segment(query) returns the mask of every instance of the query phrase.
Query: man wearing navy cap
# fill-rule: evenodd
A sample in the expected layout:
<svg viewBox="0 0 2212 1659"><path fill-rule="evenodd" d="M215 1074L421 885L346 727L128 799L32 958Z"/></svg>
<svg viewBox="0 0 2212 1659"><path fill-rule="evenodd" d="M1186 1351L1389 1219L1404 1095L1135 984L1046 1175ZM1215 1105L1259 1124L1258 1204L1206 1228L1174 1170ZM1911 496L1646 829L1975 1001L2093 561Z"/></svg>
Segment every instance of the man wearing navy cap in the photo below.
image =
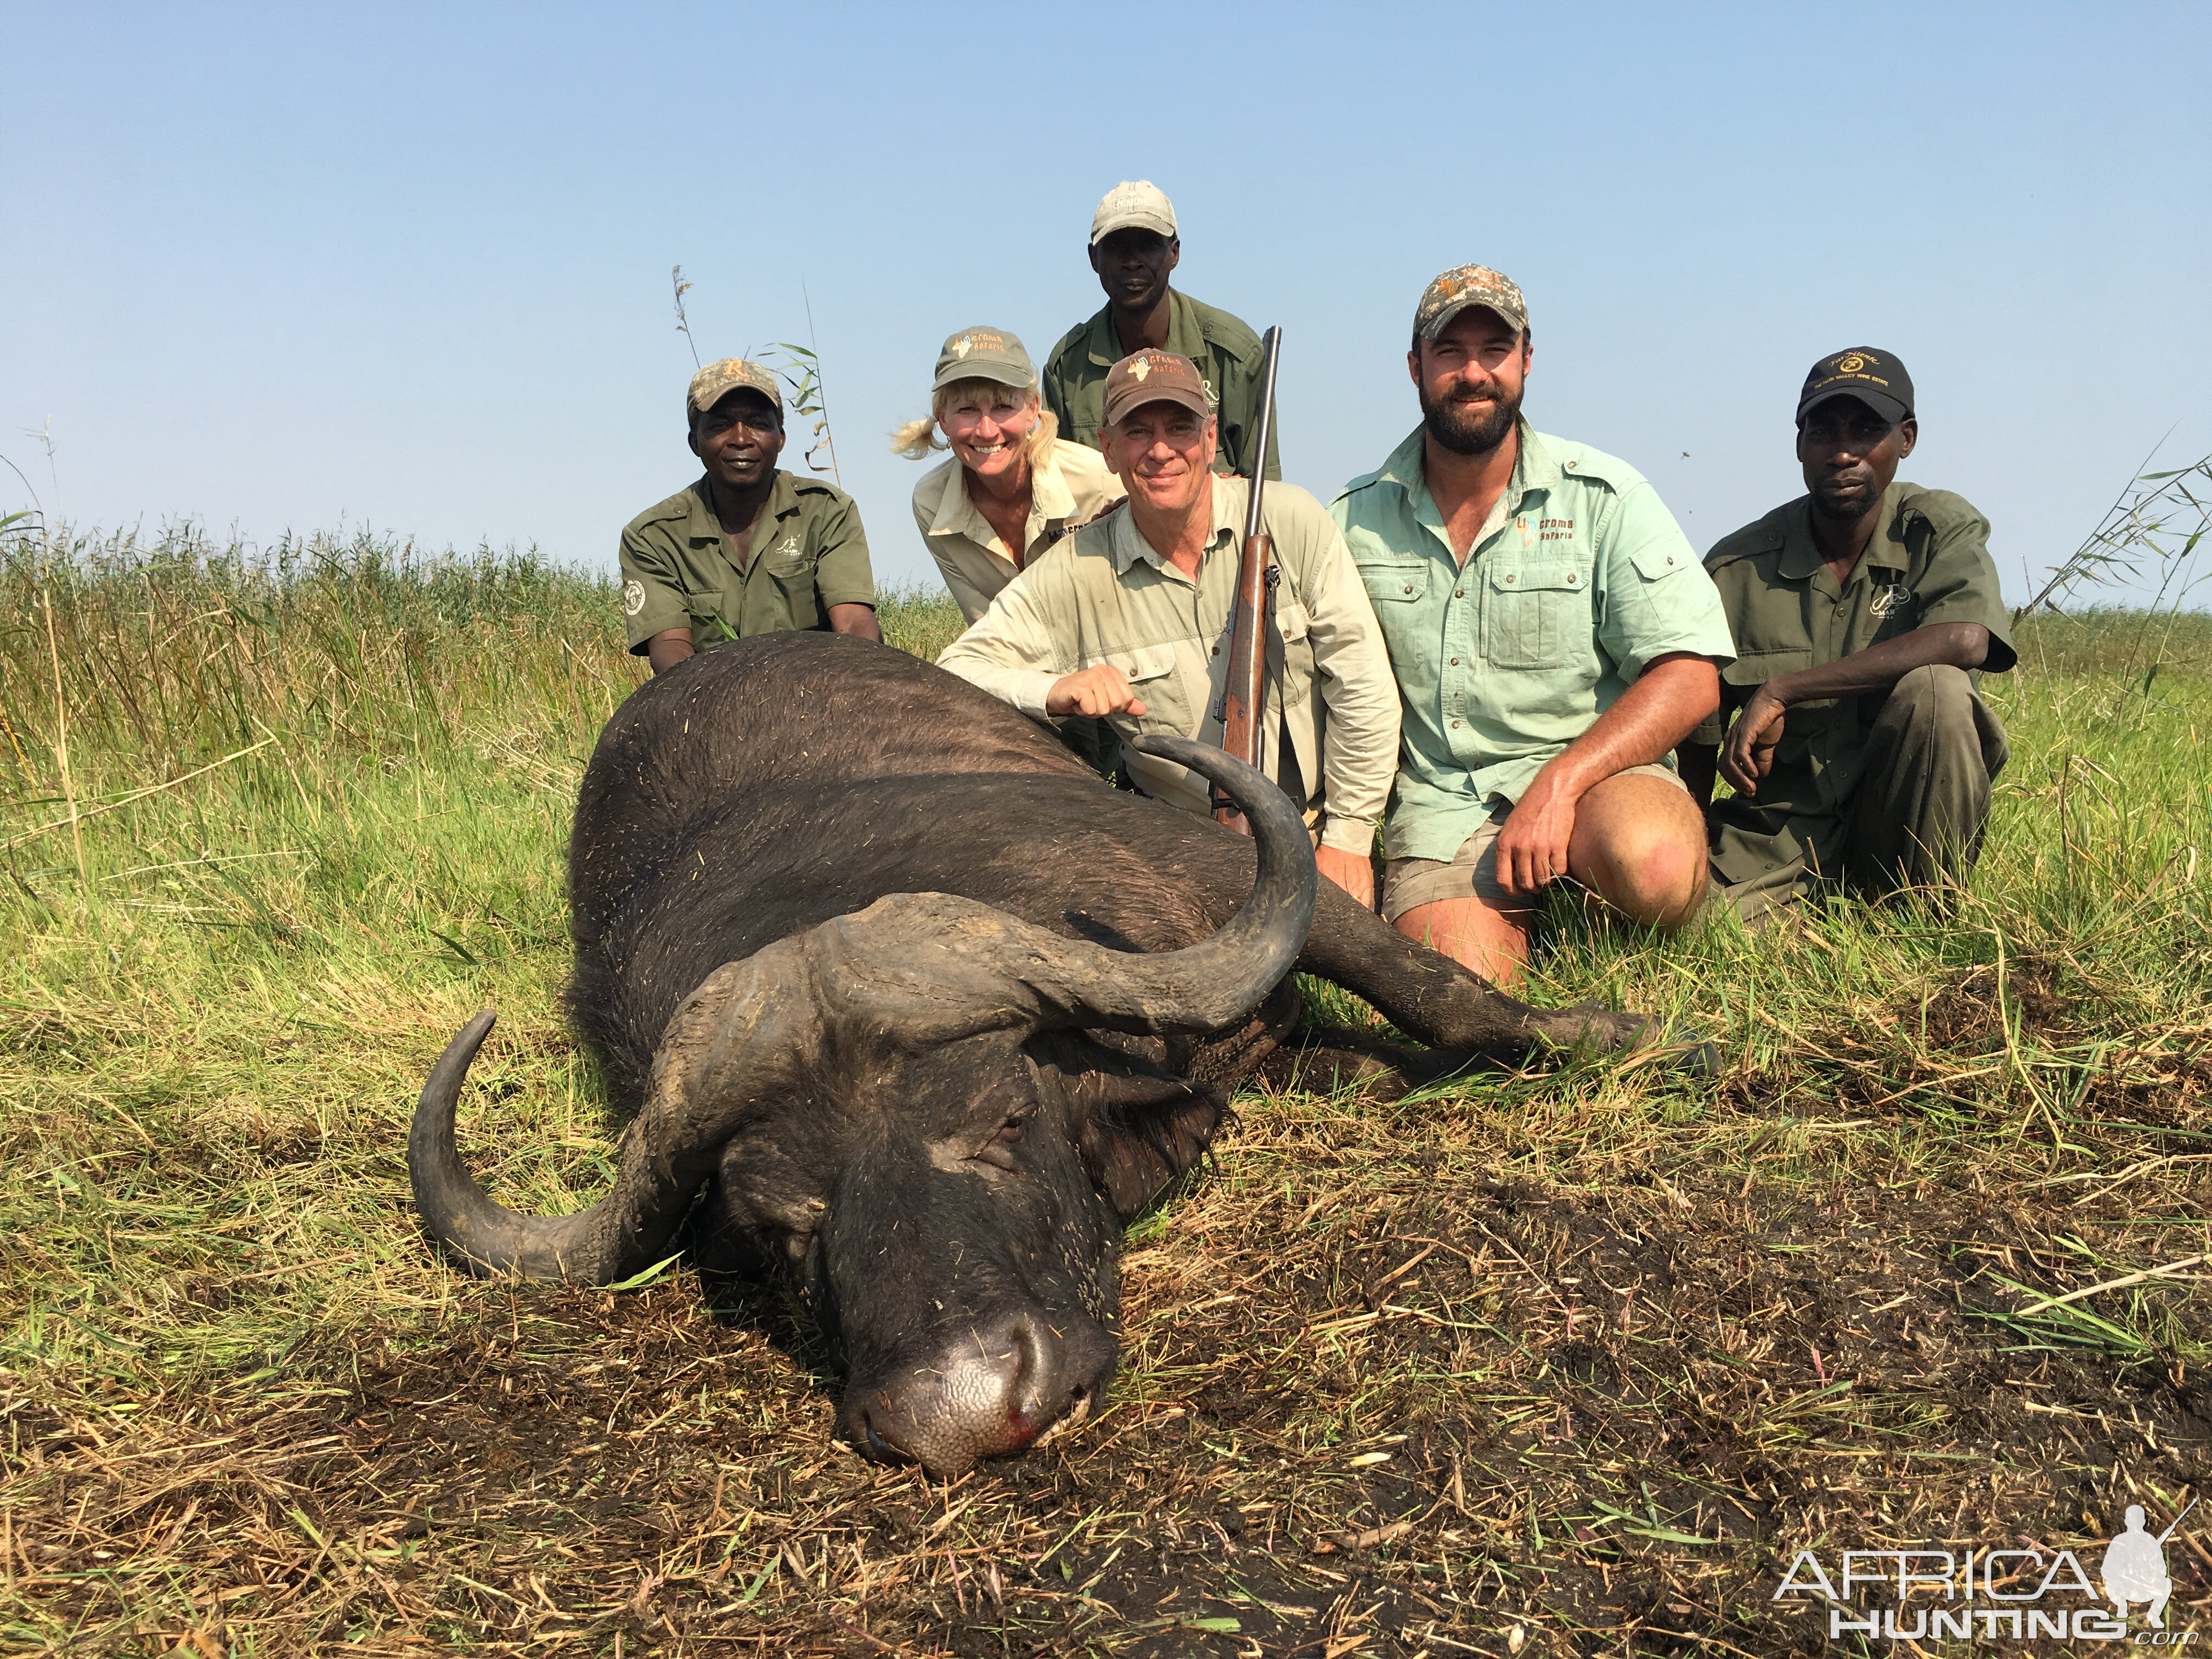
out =
<svg viewBox="0 0 2212 1659"><path fill-rule="evenodd" d="M1863 347L1823 358L1807 376L1798 404L1796 451L1808 493L1720 541L1704 562L1722 596L1738 655L1722 669L1723 708L1680 745L1681 769L1695 796L1710 800L1716 767L1736 793L1709 805L1713 889L1751 921L1824 880L1844 880L1873 895L1941 885L1969 868L1979 849L1995 776L2008 758L2002 726L1977 693L1977 673L2007 672L2015 660L1984 516L1960 495L1896 480L1918 436L1911 380L1894 355Z"/></svg>

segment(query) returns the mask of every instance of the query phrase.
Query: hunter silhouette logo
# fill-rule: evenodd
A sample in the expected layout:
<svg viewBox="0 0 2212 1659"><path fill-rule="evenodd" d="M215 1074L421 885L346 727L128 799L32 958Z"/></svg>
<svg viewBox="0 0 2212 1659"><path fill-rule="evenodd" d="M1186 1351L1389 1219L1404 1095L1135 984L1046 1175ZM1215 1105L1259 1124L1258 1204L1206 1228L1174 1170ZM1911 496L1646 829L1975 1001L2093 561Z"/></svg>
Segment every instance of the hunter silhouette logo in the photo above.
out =
<svg viewBox="0 0 2212 1659"><path fill-rule="evenodd" d="M2102 1582L2117 1618L2125 1620L2130 1602L2147 1601L2149 1622L2154 1628L2164 1629L2164 1612L2173 1585L2165 1566L2164 1544L2181 1522L2180 1515L2160 1534L2154 1536L2144 1531L2145 1512L2141 1505L2129 1505L2124 1515L2125 1529L2110 1542L2101 1565Z"/></svg>
<svg viewBox="0 0 2212 1659"><path fill-rule="evenodd" d="M2164 1547L2195 1503L2193 1499L2160 1534L2148 1533L2142 1505L2127 1506L2123 1530L2109 1540L2094 1582L2074 1550L2036 1546L1996 1547L1845 1549L1834 1560L1834 1575L1811 1548L1797 1552L1770 1600L1809 1595L1825 1610L1831 1639L1854 1635L1893 1644L1952 1639L1990 1643L2117 1642L2164 1649L2197 1646L2197 1631L2166 1632L2165 1613L2174 1584L2166 1570ZM1878 1586L1888 1605L1861 1606L1862 1593ZM2141 1608L2148 1627L2130 1637L2130 1608Z"/></svg>

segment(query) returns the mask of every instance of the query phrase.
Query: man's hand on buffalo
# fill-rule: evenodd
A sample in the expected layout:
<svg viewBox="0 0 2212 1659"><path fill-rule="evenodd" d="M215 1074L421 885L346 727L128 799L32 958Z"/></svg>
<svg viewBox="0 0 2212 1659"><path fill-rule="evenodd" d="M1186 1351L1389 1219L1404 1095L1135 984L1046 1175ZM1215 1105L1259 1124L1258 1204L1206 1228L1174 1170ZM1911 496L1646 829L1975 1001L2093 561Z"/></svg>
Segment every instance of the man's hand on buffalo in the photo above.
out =
<svg viewBox="0 0 2212 1659"><path fill-rule="evenodd" d="M1316 849L1316 862L1319 873L1341 889L1364 908L1374 910L1376 899L1373 865L1369 857L1323 844Z"/></svg>
<svg viewBox="0 0 2212 1659"><path fill-rule="evenodd" d="M1141 719L1147 710L1121 669L1110 664L1103 664L1060 678L1048 693L1047 710L1050 714L1098 717L1123 714Z"/></svg>

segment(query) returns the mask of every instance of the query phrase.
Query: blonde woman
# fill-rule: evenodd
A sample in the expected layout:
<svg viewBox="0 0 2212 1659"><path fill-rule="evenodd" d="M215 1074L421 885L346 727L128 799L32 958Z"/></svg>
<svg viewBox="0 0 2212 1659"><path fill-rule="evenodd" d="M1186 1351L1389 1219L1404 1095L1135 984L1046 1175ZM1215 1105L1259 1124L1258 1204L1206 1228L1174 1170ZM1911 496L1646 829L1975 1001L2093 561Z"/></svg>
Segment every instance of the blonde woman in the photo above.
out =
<svg viewBox="0 0 2212 1659"><path fill-rule="evenodd" d="M916 460L948 447L952 456L922 478L912 496L917 526L967 623L973 624L1014 575L1066 532L1088 521L1124 495L1124 487L1096 450L1057 440L1055 418L1042 408L1036 373L1018 337L1006 331L975 326L947 339L937 362L930 417L909 423L893 434L894 451Z"/></svg>

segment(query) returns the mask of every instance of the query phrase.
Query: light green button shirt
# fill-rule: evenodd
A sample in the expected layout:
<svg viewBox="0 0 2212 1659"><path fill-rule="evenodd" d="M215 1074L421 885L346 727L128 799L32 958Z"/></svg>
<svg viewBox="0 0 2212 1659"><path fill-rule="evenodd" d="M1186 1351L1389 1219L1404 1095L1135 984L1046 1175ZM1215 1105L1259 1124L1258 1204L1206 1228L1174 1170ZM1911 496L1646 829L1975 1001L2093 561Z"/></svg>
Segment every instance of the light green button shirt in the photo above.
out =
<svg viewBox="0 0 2212 1659"><path fill-rule="evenodd" d="M1729 662L1735 653L1718 594L1673 517L1648 482L1624 462L1584 446L1538 434L1523 422L1515 474L1462 568L1455 557L1442 517L1425 483L1423 429L1417 428L1376 471L1351 481L1331 505L1382 629L1402 698L1401 760L1388 836L1389 855L1449 860L1498 799L1515 801L1546 764L1580 737L1656 657L1682 652Z"/></svg>

